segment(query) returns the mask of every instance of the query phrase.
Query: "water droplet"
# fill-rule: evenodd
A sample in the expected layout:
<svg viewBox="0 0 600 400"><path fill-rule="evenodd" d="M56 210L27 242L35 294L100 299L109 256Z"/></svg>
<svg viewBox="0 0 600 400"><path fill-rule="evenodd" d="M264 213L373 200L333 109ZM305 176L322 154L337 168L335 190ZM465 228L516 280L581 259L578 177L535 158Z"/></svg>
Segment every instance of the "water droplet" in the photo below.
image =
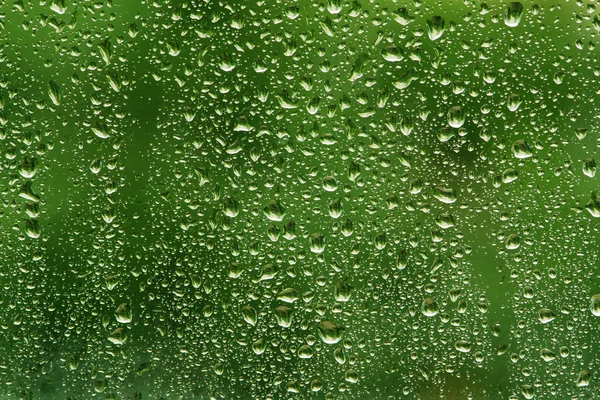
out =
<svg viewBox="0 0 600 400"><path fill-rule="evenodd" d="M445 21L442 17L438 16L433 16L432 19L427 21L428 30L428 34L429 38L433 41L439 39L443 34L445 30Z"/></svg>
<svg viewBox="0 0 600 400"><path fill-rule="evenodd" d="M532 156L532 150L530 146L525 140L521 139L514 142L512 146L512 150L514 157L518 158L519 159L524 159Z"/></svg>
<svg viewBox="0 0 600 400"><path fill-rule="evenodd" d="M98 122L95 126L91 127L92 132L98 137L102 139L105 139L111 136L109 134L107 128L99 123Z"/></svg>
<svg viewBox="0 0 600 400"><path fill-rule="evenodd" d="M408 256L405 250L402 250L397 253L395 260L395 265L396 269L401 270L405 269L408 261Z"/></svg>
<svg viewBox="0 0 600 400"><path fill-rule="evenodd" d="M361 171L360 165L356 162L352 161L349 166L348 173L348 179L352 181L356 181L357 177L360 175Z"/></svg>
<svg viewBox="0 0 600 400"><path fill-rule="evenodd" d="M265 351L266 347L266 342L263 340L265 339L260 338L252 343L252 349L255 354L258 355L262 354Z"/></svg>
<svg viewBox="0 0 600 400"><path fill-rule="evenodd" d="M546 348L542 348L540 352L540 354L543 360L547 362L553 361L556 357L555 353L550 350Z"/></svg>
<svg viewBox="0 0 600 400"><path fill-rule="evenodd" d="M283 237L288 240L292 240L296 237L295 228L295 223L294 221L290 221L284 226Z"/></svg>
<svg viewBox="0 0 600 400"><path fill-rule="evenodd" d="M540 322L544 324L548 323L552 321L556 318L556 314L552 311L548 309L544 308L541 308L538 312L538 319Z"/></svg>
<svg viewBox="0 0 600 400"><path fill-rule="evenodd" d="M317 378L313 380L312 380L310 384L310 388L312 392L317 392L321 391L323 386L319 379Z"/></svg>
<svg viewBox="0 0 600 400"><path fill-rule="evenodd" d="M393 62L399 62L403 60L405 56L403 50L400 48L395 46L395 45L391 45L386 47L382 50L382 56L386 61Z"/></svg>
<svg viewBox="0 0 600 400"><path fill-rule="evenodd" d="M53 104L57 106L60 105L61 99L61 95L60 90L58 86L55 81L50 81L48 88L48 94Z"/></svg>
<svg viewBox="0 0 600 400"><path fill-rule="evenodd" d="M325 239L323 235L319 233L315 233L310 235L309 240L309 246L311 251L318 254L323 252L325 248Z"/></svg>
<svg viewBox="0 0 600 400"><path fill-rule="evenodd" d="M455 349L460 352L465 353L466 353L470 352L471 348L471 344L469 341L465 340L459 340L455 342Z"/></svg>
<svg viewBox="0 0 600 400"><path fill-rule="evenodd" d="M576 137L580 140L582 140L587 136L588 130L587 128L577 128L575 131Z"/></svg>
<svg viewBox="0 0 600 400"><path fill-rule="evenodd" d="M592 178L596 175L597 166L594 158L588 158L583 161L583 165L582 170L583 174L591 178Z"/></svg>
<svg viewBox="0 0 600 400"><path fill-rule="evenodd" d="M118 306L118 307L115 313L115 317L118 323L131 323L132 319L132 311L131 307L129 303L123 303Z"/></svg>
<svg viewBox="0 0 600 400"><path fill-rule="evenodd" d="M409 15L407 10L405 9L407 8L399 8L397 11L393 12L393 16L395 21L401 25L406 26L413 22L415 18Z"/></svg>
<svg viewBox="0 0 600 400"><path fill-rule="evenodd" d="M449 125L454 128L460 128L464 124L466 117L466 113L462 106L455 106L450 108L447 114L447 120Z"/></svg>
<svg viewBox="0 0 600 400"><path fill-rule="evenodd" d="M277 299L286 303L290 303L291 304L298 300L299 296L297 290L293 288L288 288L283 290L277 295Z"/></svg>
<svg viewBox="0 0 600 400"><path fill-rule="evenodd" d="M519 2L512 2L508 4L504 14L504 21L507 27L514 27L518 26L521 20L523 12L523 5Z"/></svg>
<svg viewBox="0 0 600 400"><path fill-rule="evenodd" d="M273 310L276 320L277 324L282 327L287 328L291 326L292 322L293 309L286 306L279 306Z"/></svg>
<svg viewBox="0 0 600 400"><path fill-rule="evenodd" d="M457 199L456 190L451 188L447 188L439 186L435 186L432 191L432 196L436 199L443 203L450 204L454 203Z"/></svg>
<svg viewBox="0 0 600 400"><path fill-rule="evenodd" d="M576 384L577 387L585 387L589 386L589 383L591 379L592 374L587 370L583 370L579 372Z"/></svg>
<svg viewBox="0 0 600 400"><path fill-rule="evenodd" d="M506 184L515 181L518 177L518 173L515 169L509 168L502 173L502 182Z"/></svg>
<svg viewBox="0 0 600 400"><path fill-rule="evenodd" d="M90 169L92 173L97 174L99 173L102 167L102 161L99 159L95 159L90 165Z"/></svg>
<svg viewBox="0 0 600 400"><path fill-rule="evenodd" d="M334 192L337 190L338 186L337 180L332 176L328 176L324 178L323 177L322 189L328 192Z"/></svg>
<svg viewBox="0 0 600 400"><path fill-rule="evenodd" d="M149 362L144 362L139 364L137 370L137 374L138 376L142 376L146 373L150 371L152 368L152 364Z"/></svg>
<svg viewBox="0 0 600 400"><path fill-rule="evenodd" d="M358 382L359 378L359 374L354 370L352 369L347 369L345 373L345 380L350 383L354 383Z"/></svg>
<svg viewBox="0 0 600 400"><path fill-rule="evenodd" d="M98 44L98 49L102 58L105 63L105 65L109 65L110 64L111 52L110 39L108 38L104 41L99 45Z"/></svg>
<svg viewBox="0 0 600 400"><path fill-rule="evenodd" d="M454 217L450 214L444 213L440 213L442 214L439 214L435 221L438 226L443 229L446 229L451 228L455 226L455 221Z"/></svg>
<svg viewBox="0 0 600 400"><path fill-rule="evenodd" d="M79 362L79 357L78 357L74 355L72 356L70 356L68 360L69 369L72 371L76 370L78 368Z"/></svg>
<svg viewBox="0 0 600 400"><path fill-rule="evenodd" d="M342 9L342 1L340 0L328 0L327 3L327 10L332 14L339 14Z"/></svg>
<svg viewBox="0 0 600 400"><path fill-rule="evenodd" d="M439 307L436 301L430 298L425 298L422 303L421 310L423 314L424 315L428 317L432 317L438 314L439 312Z"/></svg>
<svg viewBox="0 0 600 400"><path fill-rule="evenodd" d="M417 75L416 74L413 70L409 70L401 75L397 81L393 81L392 84L395 88L402 90L407 88L408 87L409 87L413 80L417 79Z"/></svg>
<svg viewBox="0 0 600 400"><path fill-rule="evenodd" d="M330 216L335 219L339 218L342 215L343 211L340 199L333 199L329 205L328 207L328 211Z"/></svg>
<svg viewBox="0 0 600 400"><path fill-rule="evenodd" d="M225 201L223 207L223 211L225 215L231 218L235 218L238 215L239 211L239 207L238 202L234 199L230 197L228 197Z"/></svg>
<svg viewBox="0 0 600 400"><path fill-rule="evenodd" d="M58 14L63 14L66 12L67 8L65 4L64 0L52 0L50 7L50 9Z"/></svg>
<svg viewBox="0 0 600 400"><path fill-rule="evenodd" d="M306 109L309 114L313 115L317 113L320 107L320 97L316 96L313 96L309 101L307 104Z"/></svg>
<svg viewBox="0 0 600 400"><path fill-rule="evenodd" d="M494 71L490 70L486 70L483 74L483 79L486 83L491 84L495 82L496 78L496 74Z"/></svg>
<svg viewBox="0 0 600 400"><path fill-rule="evenodd" d="M312 358L313 354L313 350L307 345L302 345L298 350L298 357L302 359L308 359Z"/></svg>
<svg viewBox="0 0 600 400"><path fill-rule="evenodd" d="M521 385L521 392L525 399L532 399L535 395L534 388L530 385L523 384L525 385Z"/></svg>
<svg viewBox="0 0 600 400"><path fill-rule="evenodd" d="M119 345L123 345L126 340L128 336L127 333L124 328L117 328L111 332L108 338L108 340L114 344Z"/></svg>
<svg viewBox="0 0 600 400"><path fill-rule="evenodd" d="M232 55L224 53L221 57L219 64L220 69L226 72L232 71L236 66L237 64L233 59Z"/></svg>
<svg viewBox="0 0 600 400"><path fill-rule="evenodd" d="M553 77L553 81L557 84L562 84L562 83L564 79L564 73L561 71L559 71L555 73Z"/></svg>
<svg viewBox="0 0 600 400"><path fill-rule="evenodd" d="M381 233L376 236L374 241L376 249L379 250L381 250L385 248L387 243L387 238L385 233Z"/></svg>
<svg viewBox="0 0 600 400"><path fill-rule="evenodd" d="M285 215L285 209L278 200L272 200L263 210L264 215L270 220L276 222L281 222Z"/></svg>
<svg viewBox="0 0 600 400"><path fill-rule="evenodd" d="M401 117L400 124L400 131L401 131L403 135L408 136L410 135L414 128L414 123L411 117L409 116L405 115Z"/></svg>
<svg viewBox="0 0 600 400"><path fill-rule="evenodd" d="M33 178L36 174L38 170L38 162L37 158L25 156L22 161L21 165L19 169L19 174L23 177L27 179Z"/></svg>
<svg viewBox="0 0 600 400"><path fill-rule="evenodd" d="M510 234L507 238L505 242L505 245L506 249L510 250L514 250L519 248L520 246L520 239L518 235L514 234Z"/></svg>
<svg viewBox="0 0 600 400"><path fill-rule="evenodd" d="M590 310L594 316L599 317L600 317L600 294L596 294L592 296L591 295L590 306Z"/></svg>
<svg viewBox="0 0 600 400"><path fill-rule="evenodd" d="M277 275L278 270L276 266L277 265L271 264L273 263L268 263L262 267L258 274L253 280L255 283L272 279Z"/></svg>
<svg viewBox="0 0 600 400"><path fill-rule="evenodd" d="M242 316L245 322L252 326L255 326L258 318L257 311L252 307L247 305L247 306L242 307L241 312L242 312Z"/></svg>
<svg viewBox="0 0 600 400"><path fill-rule="evenodd" d="M35 239L39 238L41 233L41 229L38 221L34 219L27 219L26 221L25 232L27 236L33 239Z"/></svg>
<svg viewBox="0 0 600 400"><path fill-rule="evenodd" d="M243 273L244 269L241 263L237 262L231 262L228 269L228 276L233 279L237 278Z"/></svg>
<svg viewBox="0 0 600 400"><path fill-rule="evenodd" d="M369 56L365 53L361 53L357 58L352 68L350 77L347 79L351 82L355 81L363 76L365 71L367 62L369 61Z"/></svg>
<svg viewBox="0 0 600 400"><path fill-rule="evenodd" d="M318 333L323 342L327 344L335 344L339 342L342 338L343 333L345 328L339 326L335 324L330 321L324 321L319 324L318 329Z"/></svg>
<svg viewBox="0 0 600 400"><path fill-rule="evenodd" d="M452 139L452 138L456 136L456 131L453 129L449 127L443 127L439 129L438 128L437 134L437 136L436 134L438 140L443 143L448 141Z"/></svg>
<svg viewBox="0 0 600 400"><path fill-rule="evenodd" d="M340 279L336 284L334 290L334 297L336 301L341 302L345 302L349 301L353 290L353 286L352 286L347 282L343 279Z"/></svg>
<svg viewBox="0 0 600 400"><path fill-rule="evenodd" d="M506 103L508 108L511 112L515 112L519 107L521 104L520 96L516 93L512 93L507 97L507 101Z"/></svg>
<svg viewBox="0 0 600 400"><path fill-rule="evenodd" d="M334 350L334 358L338 364L342 365L346 363L346 355L344 350L343 347L339 347Z"/></svg>
<svg viewBox="0 0 600 400"><path fill-rule="evenodd" d="M593 192L590 201L586 204L585 208L593 217L598 218L600 217L600 202L598 202L595 192L594 194Z"/></svg>

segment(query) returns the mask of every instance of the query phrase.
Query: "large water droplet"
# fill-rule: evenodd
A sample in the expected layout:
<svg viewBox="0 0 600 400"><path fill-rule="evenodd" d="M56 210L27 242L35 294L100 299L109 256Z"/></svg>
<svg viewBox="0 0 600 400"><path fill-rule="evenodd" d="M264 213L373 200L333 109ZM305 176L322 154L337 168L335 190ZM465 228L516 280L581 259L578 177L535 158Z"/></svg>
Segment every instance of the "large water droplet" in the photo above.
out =
<svg viewBox="0 0 600 400"><path fill-rule="evenodd" d="M548 323L552 321L556 318L556 314L552 311L548 309L544 308L541 308L538 312L538 319L540 322L544 324Z"/></svg>
<svg viewBox="0 0 600 400"><path fill-rule="evenodd" d="M339 342L342 338L343 333L345 328L339 326L335 324L330 321L324 321L319 324L318 329L318 333L323 342L327 344L335 344Z"/></svg>
<svg viewBox="0 0 600 400"><path fill-rule="evenodd" d="M421 310L423 314L424 315L428 317L432 317L438 314L439 312L439 307L436 301L430 298L425 298L422 303Z"/></svg>
<svg viewBox="0 0 600 400"><path fill-rule="evenodd" d="M600 317L600 294L596 294L591 296L590 305L590 310L594 316L599 317Z"/></svg>
<svg viewBox="0 0 600 400"><path fill-rule="evenodd" d="M428 30L428 34L429 38L433 41L439 39L443 34L445 30L445 21L442 17L438 16L434 16L432 19L427 21Z"/></svg>
<svg viewBox="0 0 600 400"><path fill-rule="evenodd" d="M455 106L450 108L447 114L447 120L449 125L454 128L460 128L464 124L466 117L466 113L462 106Z"/></svg>
<svg viewBox="0 0 600 400"><path fill-rule="evenodd" d="M523 12L523 5L519 2L512 2L508 4L504 14L504 21L507 27L514 27L518 26L521 20Z"/></svg>

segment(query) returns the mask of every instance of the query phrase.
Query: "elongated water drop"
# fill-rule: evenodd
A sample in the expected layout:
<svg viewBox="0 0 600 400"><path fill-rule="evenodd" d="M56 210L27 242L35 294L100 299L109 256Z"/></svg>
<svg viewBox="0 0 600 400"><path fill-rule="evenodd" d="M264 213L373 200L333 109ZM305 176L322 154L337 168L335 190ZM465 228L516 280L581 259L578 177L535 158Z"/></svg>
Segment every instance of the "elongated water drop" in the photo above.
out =
<svg viewBox="0 0 600 400"><path fill-rule="evenodd" d="M466 117L466 113L462 106L455 106L450 108L447 114L447 120L449 125L454 128L460 128L464 124Z"/></svg>
<svg viewBox="0 0 600 400"><path fill-rule="evenodd" d="M445 30L445 21L442 17L438 16L434 16L432 19L427 21L428 30L428 34L429 38L433 41L439 39L443 34Z"/></svg>
<svg viewBox="0 0 600 400"><path fill-rule="evenodd" d="M253 307L249 306L244 306L241 310L244 321L250 325L255 326L258 318L257 313L257 312Z"/></svg>
<svg viewBox="0 0 600 400"><path fill-rule="evenodd" d="M336 284L334 290L334 297L336 301L341 302L346 302L350 299L352 292L354 288L347 282L343 279L340 279Z"/></svg>
<svg viewBox="0 0 600 400"><path fill-rule="evenodd" d="M118 306L118 307L115 313L115 317L118 323L131 323L132 319L132 312L131 305L128 303L123 303Z"/></svg>
<svg viewBox="0 0 600 400"><path fill-rule="evenodd" d="M521 100L519 95L515 93L511 93L507 98L507 102L506 103L508 108L511 112L515 112L518 109L521 104Z"/></svg>
<svg viewBox="0 0 600 400"><path fill-rule="evenodd" d="M507 7L504 14L504 21L507 27L514 27L518 26L521 20L523 12L523 5L519 2L510 2Z"/></svg>
<svg viewBox="0 0 600 400"><path fill-rule="evenodd" d="M286 306L279 306L273 310L276 320L277 324L282 327L286 328L290 327L292 323L293 309Z"/></svg>
<svg viewBox="0 0 600 400"><path fill-rule="evenodd" d="M61 95L59 87L54 81L50 81L48 88L48 94L53 104L56 106L60 105L61 99Z"/></svg>
<svg viewBox="0 0 600 400"><path fill-rule="evenodd" d="M592 314L597 317L600 317L600 294L596 294L592 296L591 297L590 302L590 306L589 307Z"/></svg>

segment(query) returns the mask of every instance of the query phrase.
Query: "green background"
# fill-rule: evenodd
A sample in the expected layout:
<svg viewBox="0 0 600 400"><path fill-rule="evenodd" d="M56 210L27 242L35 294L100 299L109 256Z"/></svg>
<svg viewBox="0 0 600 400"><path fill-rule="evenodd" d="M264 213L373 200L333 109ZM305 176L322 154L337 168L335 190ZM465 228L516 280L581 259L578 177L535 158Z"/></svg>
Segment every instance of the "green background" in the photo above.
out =
<svg viewBox="0 0 600 400"><path fill-rule="evenodd" d="M162 398L167 399L388 399L558 399L599 397L599 321L590 311L590 297L600 292L598 267L598 221L585 209L599 179L583 174L584 159L595 158L598 145L598 13L593 2L524 1L522 21L514 28L503 23L507 2L446 1L430 2L363 1L354 2L84 1L0 1L0 188L3 194L0 209L0 397L8 399ZM443 143L438 137L453 106L462 106L466 113L465 124ZM317 329L323 320L345 328L338 344L323 343ZM430 40L427 21L441 15L446 27L440 39ZM280 327L273 311L283 305L293 309L291 326ZM518 139L528 142L533 156L519 160L510 149ZM264 209L275 200L285 209L280 222L271 220ZM131 323L118 323L114 314L123 302L131 307ZM335 288L345 282L353 288L348 302L336 301ZM440 311L431 318L420 312L424 299L433 299ZM453 190L457 200L450 204L437 200L437 187ZM292 305L281 301L277 295L291 287L299 298ZM323 253L315 253L310 243L316 233L326 240ZM385 59L389 46L395 46L404 58L396 63ZM245 322L242 310L249 305L257 312L255 325ZM557 318L545 324L538 319L539 309L550 309ZM395 20L403 6L414 20L405 26ZM257 280L268 263L277 271L272 279ZM588 386L576 386L581 370L592 372ZM520 108L511 112L506 103L513 93L520 97ZM121 345L108 340L119 327L127 338ZM519 238L518 249L505 246L510 234ZM312 358L298 357L302 345L310 346ZM405 136L398 125L403 118L413 130ZM236 279L230 276L232 262L244 271ZM556 357L546 362L539 352L548 348ZM263 340L265 352L256 355L252 345ZM468 352L457 351L457 340L470 343ZM440 228L440 218L454 220L454 227ZM337 200L341 206L341 217L329 210ZM397 84L406 76L414 77L407 88ZM336 362L335 350L345 353L345 363ZM576 129L588 129L580 140ZM406 265L395 260L406 253ZM518 179L507 182L512 169Z"/></svg>

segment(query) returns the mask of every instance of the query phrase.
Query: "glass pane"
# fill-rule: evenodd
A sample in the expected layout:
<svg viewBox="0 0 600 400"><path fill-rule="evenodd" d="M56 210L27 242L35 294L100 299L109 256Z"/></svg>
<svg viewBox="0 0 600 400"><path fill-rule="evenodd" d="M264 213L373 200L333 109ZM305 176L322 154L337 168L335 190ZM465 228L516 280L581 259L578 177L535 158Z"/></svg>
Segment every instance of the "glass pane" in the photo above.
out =
<svg viewBox="0 0 600 400"><path fill-rule="evenodd" d="M598 267L600 200L596 199L600 77L597 43L600 26L596 1L524 1L268 0L240 1L178 0L126 1L4 0L0 2L0 355L0 399L591 399L600 398L600 275Z"/></svg>

